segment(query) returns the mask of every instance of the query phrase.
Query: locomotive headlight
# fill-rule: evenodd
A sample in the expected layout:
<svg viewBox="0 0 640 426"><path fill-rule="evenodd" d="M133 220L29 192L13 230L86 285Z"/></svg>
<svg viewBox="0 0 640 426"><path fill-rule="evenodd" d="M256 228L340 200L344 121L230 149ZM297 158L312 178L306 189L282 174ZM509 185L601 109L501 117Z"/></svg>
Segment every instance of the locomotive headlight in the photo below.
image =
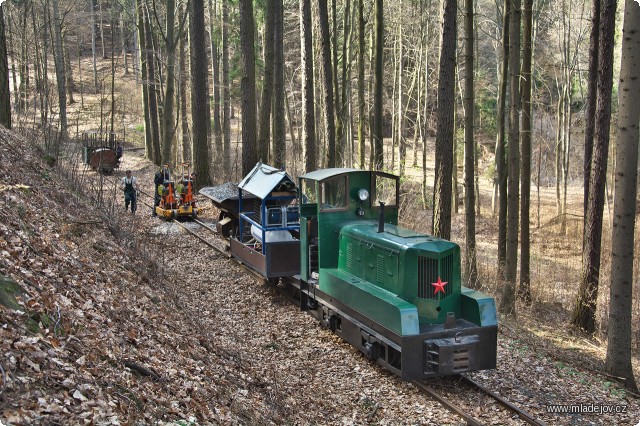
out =
<svg viewBox="0 0 640 426"><path fill-rule="evenodd" d="M369 193L367 190L363 188L358 191L358 198L362 201L366 201L369 197Z"/></svg>

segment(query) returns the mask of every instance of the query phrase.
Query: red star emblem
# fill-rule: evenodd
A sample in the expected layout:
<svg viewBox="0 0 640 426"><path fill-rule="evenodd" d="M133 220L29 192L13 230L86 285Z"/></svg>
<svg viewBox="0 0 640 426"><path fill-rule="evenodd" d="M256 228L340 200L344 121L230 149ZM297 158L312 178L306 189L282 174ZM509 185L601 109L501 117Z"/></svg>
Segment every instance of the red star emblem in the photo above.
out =
<svg viewBox="0 0 640 426"><path fill-rule="evenodd" d="M447 282L442 282L440 277L439 276L437 282L431 284L435 289L434 295L435 295L439 292L445 293L445 291L444 286L449 283Z"/></svg>

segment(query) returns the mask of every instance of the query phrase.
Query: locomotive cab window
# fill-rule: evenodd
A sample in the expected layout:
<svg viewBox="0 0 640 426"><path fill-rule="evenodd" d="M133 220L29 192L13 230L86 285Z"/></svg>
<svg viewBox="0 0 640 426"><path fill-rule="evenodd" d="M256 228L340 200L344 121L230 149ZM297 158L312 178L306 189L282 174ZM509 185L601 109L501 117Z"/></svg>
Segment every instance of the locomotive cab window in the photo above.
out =
<svg viewBox="0 0 640 426"><path fill-rule="evenodd" d="M347 189L348 188L347 181L347 175L340 175L322 182L321 187L321 210L342 210L348 208Z"/></svg>
<svg viewBox="0 0 640 426"><path fill-rule="evenodd" d="M385 203L385 206L396 207L398 206L398 196L399 182L397 177L383 173L374 173L372 176L372 189L373 193L371 198L373 203L377 205L381 202Z"/></svg>

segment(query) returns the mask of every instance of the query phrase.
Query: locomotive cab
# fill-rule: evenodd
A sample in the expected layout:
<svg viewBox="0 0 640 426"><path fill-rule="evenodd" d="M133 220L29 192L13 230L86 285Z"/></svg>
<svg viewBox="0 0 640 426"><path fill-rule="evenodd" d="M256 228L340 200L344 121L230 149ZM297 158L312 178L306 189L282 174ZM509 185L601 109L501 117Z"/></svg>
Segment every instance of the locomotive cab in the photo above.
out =
<svg viewBox="0 0 640 426"><path fill-rule="evenodd" d="M308 310L321 321L372 359L408 380L418 379L496 367L497 318L493 299L461 286L460 249L456 244L398 226L399 177L385 173L349 169L327 169L312 172L300 177L300 267L301 307Z"/></svg>

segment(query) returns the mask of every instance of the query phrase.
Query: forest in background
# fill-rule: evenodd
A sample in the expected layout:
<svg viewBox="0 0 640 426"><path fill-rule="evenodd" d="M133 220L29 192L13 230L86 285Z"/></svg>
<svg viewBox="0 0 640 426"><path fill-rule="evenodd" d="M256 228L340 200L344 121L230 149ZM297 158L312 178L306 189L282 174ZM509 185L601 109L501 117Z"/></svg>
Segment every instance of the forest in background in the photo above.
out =
<svg viewBox="0 0 640 426"><path fill-rule="evenodd" d="M615 244L616 194L630 195L629 189L617 190L616 176L621 175L619 157L635 161L622 183L633 183L633 218L635 222L636 152L620 142L618 92L621 60L624 68L623 17L638 3L594 2L403 0L240 1L222 0L87 2L56 0L36 2L26 0L3 2L2 11L7 50L4 76L14 129L41 137L54 158L64 154L64 141L78 139L84 131L115 132L144 147L147 157L157 164L192 161L201 185L239 179L259 160L285 168L293 175L323 167L357 167L383 169L403 176L405 224L432 222L422 230L459 241L464 248L467 284L489 286L500 299L503 314L515 313L516 304L559 303L567 310L565 321L609 339L610 350L622 348L624 363L607 361L610 373L629 378L631 347L638 348L640 307L632 279L639 266L627 255L624 266L613 265ZM623 293L609 293L612 283L621 283ZM627 223L623 237L635 244ZM611 343L611 331L627 333ZM476 243L476 226L485 228ZM627 275L614 279L616 267ZM626 309L621 317L611 307Z"/></svg>

